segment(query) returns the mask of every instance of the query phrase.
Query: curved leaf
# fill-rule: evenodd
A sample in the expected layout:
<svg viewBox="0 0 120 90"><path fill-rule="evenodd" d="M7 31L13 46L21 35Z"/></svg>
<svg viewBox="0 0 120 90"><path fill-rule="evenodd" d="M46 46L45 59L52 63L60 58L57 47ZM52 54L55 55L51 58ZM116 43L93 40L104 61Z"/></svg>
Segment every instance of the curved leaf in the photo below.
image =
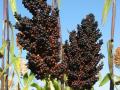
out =
<svg viewBox="0 0 120 90"><path fill-rule="evenodd" d="M110 73L108 73L101 82L99 86L102 86L106 84L110 79Z"/></svg>
<svg viewBox="0 0 120 90"><path fill-rule="evenodd" d="M31 86L36 88L38 90L44 90L36 83L32 83Z"/></svg>
<svg viewBox="0 0 120 90"><path fill-rule="evenodd" d="M114 75L114 81L116 85L120 85L120 76Z"/></svg>

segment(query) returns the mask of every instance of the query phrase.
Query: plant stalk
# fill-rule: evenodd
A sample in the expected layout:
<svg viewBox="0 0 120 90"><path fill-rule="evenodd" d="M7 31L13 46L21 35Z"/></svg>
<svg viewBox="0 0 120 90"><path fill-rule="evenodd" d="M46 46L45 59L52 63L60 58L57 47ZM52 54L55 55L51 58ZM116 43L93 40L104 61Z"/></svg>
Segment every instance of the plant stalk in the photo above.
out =
<svg viewBox="0 0 120 90"><path fill-rule="evenodd" d="M115 25L116 11L116 0L113 0L112 13L112 21L111 25L112 23L111 28L111 45L110 43L111 46L110 47L111 51L110 49L111 53L111 62L112 68L110 73L111 73L110 86L110 90L114 90L114 85L113 81L114 83L113 78L113 73L114 75L113 66L113 51L114 41L114 37Z"/></svg>
<svg viewBox="0 0 120 90"><path fill-rule="evenodd" d="M9 15L8 4L8 0L4 0L4 16L5 14L4 19L6 27L6 32L7 44L6 57L6 65L9 64L9 58L10 46L9 33ZM6 90L9 90L8 85L8 79L9 73L9 69L8 67L6 74L7 74L6 79L5 83L6 81L5 85L6 83L5 87L6 85Z"/></svg>
<svg viewBox="0 0 120 90"><path fill-rule="evenodd" d="M3 20L3 25L2 38L2 44L5 40L5 22ZM1 80L1 90L4 90L5 86L5 82L4 75L3 73ZM2 68L4 71L4 62L5 60L3 55L2 62ZM3 17L4 17L4 12L5 6L5 2L3 0ZM5 55L5 50L4 53ZM4 19L4 18L3 18L3 19Z"/></svg>

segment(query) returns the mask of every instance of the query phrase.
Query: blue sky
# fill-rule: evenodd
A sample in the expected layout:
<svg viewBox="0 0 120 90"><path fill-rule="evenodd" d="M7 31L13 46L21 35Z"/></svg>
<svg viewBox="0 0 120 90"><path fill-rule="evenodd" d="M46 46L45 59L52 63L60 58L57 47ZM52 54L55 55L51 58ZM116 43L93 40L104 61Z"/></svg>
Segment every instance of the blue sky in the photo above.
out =
<svg viewBox="0 0 120 90"><path fill-rule="evenodd" d="M111 22L111 8L106 22L105 26L101 25L102 16L102 12L104 3L105 0L61 0L60 9L60 17L61 23L62 37L63 43L67 38L68 40L69 33L68 35L68 31L72 31L72 30L76 29L77 24L80 24L82 19L87 15L87 14L92 13L95 15L96 19L97 20L99 24L99 28L104 36L102 36L104 43L102 47L101 51L105 56L104 60L103 58L104 64L104 66L101 72L103 78L107 72L108 73L109 72L107 60L107 42L110 38ZM120 39L119 35L120 33L119 27L120 23L120 9L119 11L118 6L120 6L119 0L117 0L117 8L116 21L116 25L115 30L114 49L119 46L120 46ZM22 0L15 0L17 1L17 5L18 13L21 13L23 17L24 16L27 15L25 16L31 17L31 14L24 8L22 4ZM0 12L0 46L1 44L1 36L2 24L3 14L2 16L3 8L3 0L1 0L0 7L1 5ZM95 88L95 90L109 90L109 83L102 87L101 86L100 88L98 83L96 83ZM15 22L11 12L10 10L10 21L14 24ZM116 74L120 74L120 70L115 68L115 72ZM52 0L48 0L49 2ZM24 54L23 56L25 56ZM16 34L16 31L15 32Z"/></svg>

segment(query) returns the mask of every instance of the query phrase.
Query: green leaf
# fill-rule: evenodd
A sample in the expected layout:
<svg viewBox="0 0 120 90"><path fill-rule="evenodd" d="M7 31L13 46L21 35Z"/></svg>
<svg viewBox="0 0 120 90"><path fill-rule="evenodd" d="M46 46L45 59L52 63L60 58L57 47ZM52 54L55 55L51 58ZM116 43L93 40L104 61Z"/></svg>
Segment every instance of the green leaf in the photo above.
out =
<svg viewBox="0 0 120 90"><path fill-rule="evenodd" d="M110 74L113 74L113 59L112 61L113 57L112 52L113 44L110 39L108 42L107 48L108 52L108 62L109 66Z"/></svg>
<svg viewBox="0 0 120 90"><path fill-rule="evenodd" d="M56 90L60 90L61 89L58 81L57 80L53 80L52 82L55 89Z"/></svg>
<svg viewBox="0 0 120 90"><path fill-rule="evenodd" d="M34 73L30 72L30 75L28 77L28 84L30 85L35 77Z"/></svg>
<svg viewBox="0 0 120 90"><path fill-rule="evenodd" d="M91 90L94 90L94 87L92 87Z"/></svg>
<svg viewBox="0 0 120 90"><path fill-rule="evenodd" d="M120 76L114 75L114 81L116 85L120 85Z"/></svg>
<svg viewBox="0 0 120 90"><path fill-rule="evenodd" d="M57 0L58 4L59 9L60 8L61 0Z"/></svg>
<svg viewBox="0 0 120 90"><path fill-rule="evenodd" d="M2 74L3 70L4 69L0 68L0 76Z"/></svg>
<svg viewBox="0 0 120 90"><path fill-rule="evenodd" d="M112 3L112 0L105 0L105 2L102 14L102 23L104 24L106 21L108 14L109 11Z"/></svg>
<svg viewBox="0 0 120 90"><path fill-rule="evenodd" d="M104 78L101 82L99 86L102 86L106 84L110 79L110 73L106 74L106 76Z"/></svg>
<svg viewBox="0 0 120 90"><path fill-rule="evenodd" d="M99 81L102 81L102 76L100 72L98 73L99 79Z"/></svg>
<svg viewBox="0 0 120 90"><path fill-rule="evenodd" d="M50 89L53 90L55 90L53 89L58 90L60 89L56 89L54 87L52 81L48 82L50 83Z"/></svg>
<svg viewBox="0 0 120 90"><path fill-rule="evenodd" d="M6 70L8 69L11 64L7 64L3 71L0 73L0 79L2 75L5 74Z"/></svg>
<svg viewBox="0 0 120 90"><path fill-rule="evenodd" d="M26 73L23 77L24 84L27 84L28 82L28 73Z"/></svg>
<svg viewBox="0 0 120 90"><path fill-rule="evenodd" d="M3 70L2 67L1 69L0 67L0 74Z"/></svg>
<svg viewBox="0 0 120 90"><path fill-rule="evenodd" d="M14 16L15 11L16 13L17 11L16 0L10 0L10 5Z"/></svg>
<svg viewBox="0 0 120 90"><path fill-rule="evenodd" d="M18 77L20 83L20 60L21 58L17 56L15 56L14 51L15 46L14 45L14 29L11 23L10 22L11 35L11 39L10 52L10 56L11 62L13 65L16 73Z"/></svg>
<svg viewBox="0 0 120 90"><path fill-rule="evenodd" d="M10 54L14 56L14 29L12 25L10 23L11 33L11 41L10 50Z"/></svg>
<svg viewBox="0 0 120 90"><path fill-rule="evenodd" d="M41 89L43 90L47 90L46 81L47 80L43 79L42 82L44 82L45 86Z"/></svg>
<svg viewBox="0 0 120 90"><path fill-rule="evenodd" d="M29 87L26 86L22 89L25 90L29 90Z"/></svg>
<svg viewBox="0 0 120 90"><path fill-rule="evenodd" d="M68 85L67 87L66 85L65 90L71 90L71 89Z"/></svg>
<svg viewBox="0 0 120 90"><path fill-rule="evenodd" d="M38 90L44 90L36 83L32 83L31 86L36 88Z"/></svg>
<svg viewBox="0 0 120 90"><path fill-rule="evenodd" d="M0 54L4 55L4 50L7 45L7 41L5 41L2 43L2 47L0 49Z"/></svg>

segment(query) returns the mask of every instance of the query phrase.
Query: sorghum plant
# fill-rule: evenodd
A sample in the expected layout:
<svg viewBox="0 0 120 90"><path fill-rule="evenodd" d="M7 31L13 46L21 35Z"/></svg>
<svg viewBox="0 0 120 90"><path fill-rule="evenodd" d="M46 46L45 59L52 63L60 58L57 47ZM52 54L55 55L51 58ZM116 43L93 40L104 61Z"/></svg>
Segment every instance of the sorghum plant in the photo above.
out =
<svg viewBox="0 0 120 90"><path fill-rule="evenodd" d="M24 49L28 51L27 54L26 58L28 59L28 67L35 75L37 79L43 79L51 77L49 76L53 76L52 79L55 75L54 72L55 74L54 68L59 67L58 63L60 62L59 52L60 48L60 42L59 40L60 36L59 32L60 32L58 28L58 23L57 19L59 15L59 10L56 8L52 9L52 7L51 6L47 4L47 0L23 0L23 2L22 2L27 9L28 9L31 14L32 12L33 17L31 19L25 16L26 17L20 17L22 16L16 13L15 16L18 21L15 26L19 31L19 32L17 35L17 40L18 44L22 46L23 48Z"/></svg>
<svg viewBox="0 0 120 90"><path fill-rule="evenodd" d="M98 73L102 68L102 62L100 65L99 63L103 56L100 52L102 43L103 45L103 41L101 40L99 40L102 35L97 27L98 27L98 23L95 20L95 18L93 14L88 14L85 19L82 20L81 25L78 25L77 27L77 31L74 31L70 32L69 41L70 42L66 41L64 47L65 56L65 60L66 60L68 64L67 65L68 68L67 73L68 77L67 84L75 90L83 90L87 89L87 90L92 88L92 87L98 79L97 75Z"/></svg>

